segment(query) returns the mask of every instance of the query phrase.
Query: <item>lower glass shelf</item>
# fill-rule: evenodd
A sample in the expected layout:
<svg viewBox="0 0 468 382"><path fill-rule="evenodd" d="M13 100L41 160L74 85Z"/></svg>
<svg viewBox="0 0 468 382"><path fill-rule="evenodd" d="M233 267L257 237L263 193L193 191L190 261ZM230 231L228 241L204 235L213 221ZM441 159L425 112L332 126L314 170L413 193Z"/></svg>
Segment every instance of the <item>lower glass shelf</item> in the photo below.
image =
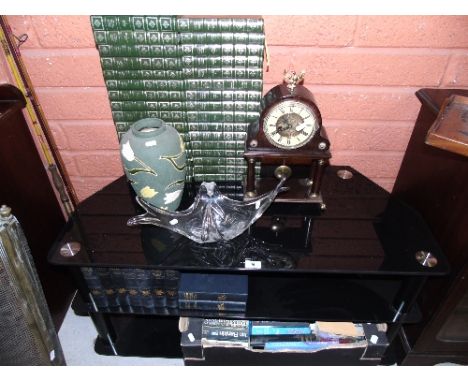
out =
<svg viewBox="0 0 468 382"><path fill-rule="evenodd" d="M396 296L402 285L403 281L399 278L383 278L361 277L357 278L329 276L312 277L308 276L294 277L283 277L264 275L249 276L249 288L246 312L190 310L182 310L175 307L163 307L147 308L140 306L121 305L102 307L96 310L95 306L82 302L78 295L75 299L74 308L78 313L88 311L109 314L128 314L150 316L176 317L180 316L193 317L289 321L293 320L310 321L318 320L329 321L347 321L367 323L394 322L397 311L395 301ZM412 309L397 319L404 323L415 323L421 320L421 313L415 304Z"/></svg>
<svg viewBox="0 0 468 382"><path fill-rule="evenodd" d="M306 276L293 278L264 275L257 275L249 278L249 296L246 316L263 319L288 320L312 320L365 322L374 323L385 322L390 323L394 321L396 316L395 299L404 281L400 278L347 277L331 276L310 277ZM418 322L421 318L420 310L415 306L410 311L399 319L406 323Z"/></svg>

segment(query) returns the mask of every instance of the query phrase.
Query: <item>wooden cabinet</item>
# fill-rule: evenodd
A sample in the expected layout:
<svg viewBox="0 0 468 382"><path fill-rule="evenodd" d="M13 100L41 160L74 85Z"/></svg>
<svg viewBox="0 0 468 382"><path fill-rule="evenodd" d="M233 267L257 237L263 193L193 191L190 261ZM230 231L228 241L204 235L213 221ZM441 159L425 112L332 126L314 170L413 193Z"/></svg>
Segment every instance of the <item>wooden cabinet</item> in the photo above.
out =
<svg viewBox="0 0 468 382"><path fill-rule="evenodd" d="M446 99L453 94L468 96L468 90L430 89L421 89L416 94L422 105L394 187L393 195L400 198L421 213L450 264L451 268L449 276L442 278L428 280L419 298L419 305L423 314L423 322L416 324L405 325L401 336L406 355L402 362L409 365L449 362L468 364L468 233L468 158L464 156L425 144L426 135L439 113L441 107ZM459 130L466 129L466 122L461 121Z"/></svg>

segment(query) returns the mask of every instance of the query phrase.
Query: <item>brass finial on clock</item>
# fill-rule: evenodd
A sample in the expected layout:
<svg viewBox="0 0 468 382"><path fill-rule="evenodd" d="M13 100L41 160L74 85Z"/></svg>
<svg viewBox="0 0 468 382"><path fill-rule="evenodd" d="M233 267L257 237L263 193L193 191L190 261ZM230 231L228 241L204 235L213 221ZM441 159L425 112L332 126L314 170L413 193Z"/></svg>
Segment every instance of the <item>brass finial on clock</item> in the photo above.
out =
<svg viewBox="0 0 468 382"><path fill-rule="evenodd" d="M294 90L299 83L303 81L306 73L304 69L298 74L293 70L289 70L291 71L284 70L284 76L283 78L286 83L289 90L291 94L295 91Z"/></svg>

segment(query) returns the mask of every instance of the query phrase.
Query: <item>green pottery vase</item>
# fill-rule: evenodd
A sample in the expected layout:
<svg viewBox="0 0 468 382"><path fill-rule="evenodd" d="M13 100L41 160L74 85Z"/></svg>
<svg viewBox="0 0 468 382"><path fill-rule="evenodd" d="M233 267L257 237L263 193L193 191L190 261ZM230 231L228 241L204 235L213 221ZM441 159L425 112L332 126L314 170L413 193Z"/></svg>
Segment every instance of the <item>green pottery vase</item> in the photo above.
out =
<svg viewBox="0 0 468 382"><path fill-rule="evenodd" d="M178 208L182 196L185 178L186 164L186 155L183 141L176 129L159 119L153 118L147 118L135 122L121 138L120 147L121 158L126 175L137 195L156 207L174 211Z"/></svg>

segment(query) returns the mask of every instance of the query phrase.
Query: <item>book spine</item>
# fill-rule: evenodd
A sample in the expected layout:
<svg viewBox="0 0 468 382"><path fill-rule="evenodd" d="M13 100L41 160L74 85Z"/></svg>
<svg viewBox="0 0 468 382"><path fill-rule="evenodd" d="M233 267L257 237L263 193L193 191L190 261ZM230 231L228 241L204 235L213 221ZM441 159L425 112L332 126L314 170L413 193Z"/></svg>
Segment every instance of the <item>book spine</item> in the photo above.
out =
<svg viewBox="0 0 468 382"><path fill-rule="evenodd" d="M185 98L183 91L162 91L140 90L109 90L109 99L112 101L138 101L169 102L181 102L181 106L185 104L183 102Z"/></svg>
<svg viewBox="0 0 468 382"><path fill-rule="evenodd" d="M182 80L182 71L178 70L126 70L108 69L103 70L104 80L139 80L143 79L152 80Z"/></svg>
<svg viewBox="0 0 468 382"><path fill-rule="evenodd" d="M117 296L118 304L123 310L130 305L129 299L128 290L125 284L124 273L123 275L124 270L117 268L110 268L110 277L115 290L116 290Z"/></svg>
<svg viewBox="0 0 468 382"><path fill-rule="evenodd" d="M161 101L157 102L153 101L111 101L111 106L113 110L132 111L160 110L161 111L176 111L182 108L182 102L178 101Z"/></svg>
<svg viewBox="0 0 468 382"><path fill-rule="evenodd" d="M184 112L180 111L121 111L111 111L115 122L128 122L131 126L132 121L144 118L159 118L163 119L167 122L180 122L184 120Z"/></svg>
<svg viewBox="0 0 468 382"><path fill-rule="evenodd" d="M249 334L247 330L241 328L211 327L209 328L202 328L202 338L207 340L224 341L231 341L233 340L238 341L242 341L249 342Z"/></svg>
<svg viewBox="0 0 468 382"><path fill-rule="evenodd" d="M123 272L124 276L125 282L127 286L129 303L132 308L136 308L141 307L141 296L138 289L139 288L136 271L135 269L127 269Z"/></svg>
<svg viewBox="0 0 468 382"><path fill-rule="evenodd" d="M123 79L125 80L117 79L119 80L110 79L105 81L107 87L109 91L114 90L122 90L145 91L156 90L179 91L183 91L183 80L149 80L143 79L133 80Z"/></svg>
<svg viewBox="0 0 468 382"><path fill-rule="evenodd" d="M212 300L214 301L206 300L188 300L179 298L179 309L199 310L218 311L243 312L245 312L246 308L246 301L222 301Z"/></svg>
<svg viewBox="0 0 468 382"><path fill-rule="evenodd" d="M179 50L179 46L175 45L129 45L119 45L101 44L98 46L101 57L178 57L180 54ZM253 50L255 53L256 51L254 48Z"/></svg>
<svg viewBox="0 0 468 382"><path fill-rule="evenodd" d="M94 268L88 267L82 267L81 270L85 281L96 306L99 309L104 309L108 307L108 300L103 287L102 282L96 272Z"/></svg>
<svg viewBox="0 0 468 382"><path fill-rule="evenodd" d="M180 58L176 57L101 57L101 65L103 70L114 70L118 69L129 70L180 70ZM249 61L253 61L250 58Z"/></svg>
<svg viewBox="0 0 468 382"><path fill-rule="evenodd" d="M335 342L304 342L300 341L296 342L294 341L292 342L269 342L265 344L264 350L269 351L287 351L285 350L294 351L316 351L324 349L339 344L338 342L334 343Z"/></svg>
<svg viewBox="0 0 468 382"><path fill-rule="evenodd" d="M316 336L312 334L313 335L271 335L267 336L257 335L250 337L250 345L256 348L263 348L267 342L297 342L302 341L302 342L306 341L311 342L317 340Z"/></svg>
<svg viewBox="0 0 468 382"><path fill-rule="evenodd" d="M136 270L137 288L138 292L140 296L140 306L147 309L152 309L155 307L154 304L151 285L151 279L150 270L138 269Z"/></svg>
<svg viewBox="0 0 468 382"><path fill-rule="evenodd" d="M238 328L242 328L246 327L248 328L249 321L247 320L232 319L232 320L228 319L224 319L208 318L203 320L203 326L206 327L220 327L231 328L233 327Z"/></svg>
<svg viewBox="0 0 468 382"><path fill-rule="evenodd" d="M166 294L164 288L164 281L165 275L164 271L160 270L151 270L151 290L155 308L164 308L166 305Z"/></svg>
<svg viewBox="0 0 468 382"><path fill-rule="evenodd" d="M192 151L194 156L203 157L213 157L213 158L225 156L228 158L235 158L240 156L243 154L243 150L227 149L223 151L210 149L195 149L193 150Z"/></svg>
<svg viewBox="0 0 468 382"><path fill-rule="evenodd" d="M251 335L306 335L310 335L311 331L310 327L297 327L289 326L291 327L269 326L251 326Z"/></svg>
<svg viewBox="0 0 468 382"><path fill-rule="evenodd" d="M239 342L248 344L249 338L249 329L247 320L235 320L213 319L204 319L202 327L202 338L209 341L216 341Z"/></svg>
<svg viewBox="0 0 468 382"><path fill-rule="evenodd" d="M98 45L167 45L176 45L179 41L178 33L172 32L142 31L137 31L119 30L111 31L95 30L94 33L95 40ZM257 40L261 37L252 35L253 40ZM253 42L254 44L258 44L260 42Z"/></svg>
<svg viewBox="0 0 468 382"><path fill-rule="evenodd" d="M174 16L124 16L121 15L117 16L91 16L91 23L93 30L144 30L167 31L175 31L178 23ZM257 21L256 27L258 29Z"/></svg>
<svg viewBox="0 0 468 382"><path fill-rule="evenodd" d="M179 291L179 298L183 300L190 301L197 301L220 302L242 302L245 304L247 300L247 294L222 293L195 292L189 291ZM209 164L216 165L216 163L209 162Z"/></svg>
<svg viewBox="0 0 468 382"><path fill-rule="evenodd" d="M165 273L164 284L164 288L166 295L166 303L168 308L178 308L178 289L180 278L180 272L173 270L166 270Z"/></svg>
<svg viewBox="0 0 468 382"><path fill-rule="evenodd" d="M252 18L248 19L228 18L183 18L179 17L176 22L176 30L180 32L230 32L243 33L241 32L251 33L255 32L259 33L263 32L263 19L260 18L256 19Z"/></svg>
<svg viewBox="0 0 468 382"><path fill-rule="evenodd" d="M115 308L119 306L118 294L111 277L111 273L109 268L95 268L95 272L101 281L104 292L107 298L109 308Z"/></svg>

